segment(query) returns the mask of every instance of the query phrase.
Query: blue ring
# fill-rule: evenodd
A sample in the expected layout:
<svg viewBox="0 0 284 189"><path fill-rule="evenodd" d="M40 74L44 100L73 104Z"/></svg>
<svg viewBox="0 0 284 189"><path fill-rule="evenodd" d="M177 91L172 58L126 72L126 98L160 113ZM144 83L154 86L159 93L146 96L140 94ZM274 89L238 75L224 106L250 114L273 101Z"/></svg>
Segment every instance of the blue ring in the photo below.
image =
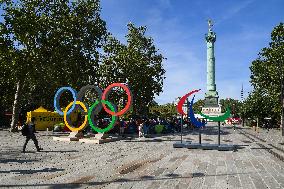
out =
<svg viewBox="0 0 284 189"><path fill-rule="evenodd" d="M61 95L65 90L69 90L72 93L74 101L73 102L72 106L67 113L68 116L75 108L77 99L77 93L73 88L69 87L61 87L56 93L54 99L54 106L57 113L59 113L59 115L64 115L64 113L62 112L60 107L58 107L59 103L59 99Z"/></svg>

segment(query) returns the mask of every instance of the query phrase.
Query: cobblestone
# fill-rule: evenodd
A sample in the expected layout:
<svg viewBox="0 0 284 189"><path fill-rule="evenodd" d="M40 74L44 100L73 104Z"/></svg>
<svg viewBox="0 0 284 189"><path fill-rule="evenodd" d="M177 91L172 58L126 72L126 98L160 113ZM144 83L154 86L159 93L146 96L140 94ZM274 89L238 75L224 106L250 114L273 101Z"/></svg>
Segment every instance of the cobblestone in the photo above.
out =
<svg viewBox="0 0 284 189"><path fill-rule="evenodd" d="M236 152L228 151L204 150L193 149L173 148L173 143L181 139L178 134L141 139L134 138L133 140L128 139L102 144L88 144L76 142L68 142L52 141L52 132L38 132L39 143L44 150L36 153L34 145L31 141L27 147L27 154L20 153L25 139L18 133L10 133L4 130L0 131L0 168L0 188L107 188L111 189L120 188L177 188L241 188L246 189L251 188L255 189L268 188L284 188L284 163L282 159L284 148L284 141L279 130L268 131L260 129L259 134L249 128L240 126L234 131L232 127L226 125L222 130L221 143L240 145ZM202 141L208 143L217 143L217 127L211 123L202 132ZM190 140L198 143L198 131L186 133L183 137L185 141Z"/></svg>

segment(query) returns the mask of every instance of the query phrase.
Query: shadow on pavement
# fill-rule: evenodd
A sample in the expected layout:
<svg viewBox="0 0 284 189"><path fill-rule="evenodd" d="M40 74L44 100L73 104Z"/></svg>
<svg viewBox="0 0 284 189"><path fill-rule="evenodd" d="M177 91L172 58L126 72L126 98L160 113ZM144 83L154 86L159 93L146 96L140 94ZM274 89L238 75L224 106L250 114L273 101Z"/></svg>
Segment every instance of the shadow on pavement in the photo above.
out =
<svg viewBox="0 0 284 189"><path fill-rule="evenodd" d="M22 164L23 163L38 162L38 160L34 159L29 159L31 160L25 159L0 159L0 163L18 163Z"/></svg>
<svg viewBox="0 0 284 189"><path fill-rule="evenodd" d="M54 153L63 153L67 152L65 153L74 152L80 152L77 150L66 150L68 151L62 150L57 150L59 151L53 150L42 150L39 152L44 152L49 153L53 152Z"/></svg>
<svg viewBox="0 0 284 189"><path fill-rule="evenodd" d="M84 182L72 183L67 183L47 184L38 184L36 185L32 184L4 185L0 185L0 187L48 187L52 189L60 188L64 189L71 188L78 188L82 186L92 186L103 185L113 183L120 183L148 181L157 181L161 180L161 181L165 180L180 179L188 179L196 177L202 177L223 176L227 176L252 174L256 174L257 172L238 173L224 174L208 175L204 173L198 172L194 172L196 173L191 173L190 176L183 176L176 174L168 174L161 178L157 178L151 175L145 175L138 178L131 179L125 178L118 178L113 180L105 181Z"/></svg>
<svg viewBox="0 0 284 189"><path fill-rule="evenodd" d="M154 139L150 140L142 139L144 140L139 139L141 140L137 139L139 140L126 140L123 142L156 142L171 141L181 141L179 140L174 140L160 139Z"/></svg>
<svg viewBox="0 0 284 189"><path fill-rule="evenodd" d="M218 135L218 127L216 126L209 126L211 127L206 127L201 129L201 134L204 135ZM224 132L223 127L221 127L221 129L220 134L223 135L228 135L233 133L226 131L225 130ZM188 134L197 135L199 135L199 129L193 129L191 133L190 131Z"/></svg>
<svg viewBox="0 0 284 189"><path fill-rule="evenodd" d="M0 173L10 173L25 174L31 174L45 172L51 172L64 171L64 169L50 168L43 168L45 169L31 170L32 169L26 170L7 170L3 171L5 170L0 170ZM1 188L1 184L0 186Z"/></svg>
<svg viewBox="0 0 284 189"><path fill-rule="evenodd" d="M249 149L256 149L254 150L263 149L272 149L274 148L262 147L253 147Z"/></svg>

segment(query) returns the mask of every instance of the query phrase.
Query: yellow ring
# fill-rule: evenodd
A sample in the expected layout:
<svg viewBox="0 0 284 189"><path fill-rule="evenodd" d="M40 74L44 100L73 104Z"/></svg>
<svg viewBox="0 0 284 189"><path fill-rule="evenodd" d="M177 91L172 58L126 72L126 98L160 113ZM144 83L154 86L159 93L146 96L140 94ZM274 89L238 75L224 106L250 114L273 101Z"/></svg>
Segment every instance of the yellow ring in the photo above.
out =
<svg viewBox="0 0 284 189"><path fill-rule="evenodd" d="M88 119L88 115L85 115L85 119L83 124L79 127L77 128L71 127L67 121L67 113L69 109L73 104L73 102L71 102L66 108L64 111L64 120L65 124L70 130L74 132L75 131L80 131L84 129L87 123ZM81 106L87 114L88 111L84 103L80 101L76 101L75 105L76 104L77 104Z"/></svg>

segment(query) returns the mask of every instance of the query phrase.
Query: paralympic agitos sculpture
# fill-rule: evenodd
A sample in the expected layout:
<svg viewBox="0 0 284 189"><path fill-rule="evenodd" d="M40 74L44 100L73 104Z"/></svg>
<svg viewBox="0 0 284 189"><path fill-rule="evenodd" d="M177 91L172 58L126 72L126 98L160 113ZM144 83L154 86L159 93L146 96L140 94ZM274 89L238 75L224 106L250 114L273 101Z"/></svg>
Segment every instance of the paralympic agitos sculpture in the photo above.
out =
<svg viewBox="0 0 284 189"><path fill-rule="evenodd" d="M192 108L194 100L194 96L191 101L189 108L189 117L191 121L191 123L197 127L201 127L206 125L205 124L199 121L195 118L193 108ZM224 115L219 116L215 117L206 115L202 113L198 113L202 116L207 119L214 121L221 122L227 119L230 115L230 110L227 106L227 110ZM198 90L194 90L188 93L181 98L177 105L177 110L181 115L185 115L184 110L183 112L182 107L188 97L195 93L199 92L200 90L200 89Z"/></svg>

